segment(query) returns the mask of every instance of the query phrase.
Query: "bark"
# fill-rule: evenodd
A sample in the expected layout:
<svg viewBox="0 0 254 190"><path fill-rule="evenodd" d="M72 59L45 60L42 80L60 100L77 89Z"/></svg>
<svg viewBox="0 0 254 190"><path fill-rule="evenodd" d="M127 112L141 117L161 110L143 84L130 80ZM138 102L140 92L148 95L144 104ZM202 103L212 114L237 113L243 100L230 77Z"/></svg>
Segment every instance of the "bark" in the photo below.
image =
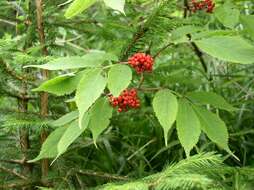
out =
<svg viewBox="0 0 254 190"><path fill-rule="evenodd" d="M22 155L23 153L23 170L23 174L29 175L32 171L32 165L26 162L28 159L28 154L30 147L29 133L29 129L27 128L21 128L19 131L19 135L20 139L19 139ZM19 99L19 111L23 113L26 113L27 111L28 100L26 99Z"/></svg>
<svg viewBox="0 0 254 190"><path fill-rule="evenodd" d="M42 54L46 56L48 55L48 52L45 41L45 35L43 23L43 0L35 0L36 5L37 23L37 30L39 37L40 42L42 50ZM48 93L42 93L40 96L40 105L41 103L40 113L42 117L46 117L48 114ZM44 159L41 164L42 178L46 180L46 179L48 175L49 166L49 162L48 159ZM48 132L44 128L41 132L40 136L41 142L42 143L45 141L48 135ZM48 71L43 69L41 73L43 80L46 80L48 77Z"/></svg>
<svg viewBox="0 0 254 190"><path fill-rule="evenodd" d="M30 164L26 162L29 158L30 141L29 136L29 129L25 127L23 127L19 129L19 139L20 147L22 154L22 159L20 163L23 168L22 173L23 175L30 176L30 175L32 172L32 164ZM29 99L27 99L27 81L25 76L27 73L28 72L24 71L22 76L18 76L15 72L16 71L8 70L8 67L6 67L7 72L21 82L21 89L18 97L17 98L18 104L18 108L19 112L23 113L27 113L28 111L28 103ZM18 22L16 22L16 35L20 34L19 33L18 27ZM15 16L18 17L19 13L18 9ZM25 45L23 49L25 50L27 48L26 45ZM19 9L19 5L17 5L18 7ZM28 32L28 27L27 30Z"/></svg>

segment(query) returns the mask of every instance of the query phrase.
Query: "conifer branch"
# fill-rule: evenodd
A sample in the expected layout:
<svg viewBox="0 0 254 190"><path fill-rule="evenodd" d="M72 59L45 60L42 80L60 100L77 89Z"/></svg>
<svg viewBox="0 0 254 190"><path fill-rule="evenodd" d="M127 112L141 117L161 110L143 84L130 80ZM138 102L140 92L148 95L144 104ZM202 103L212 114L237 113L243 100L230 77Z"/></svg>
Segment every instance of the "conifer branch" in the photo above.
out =
<svg viewBox="0 0 254 190"><path fill-rule="evenodd" d="M15 164L24 165L26 162L25 158L24 158L20 160L9 159L11 160L1 159L0 158L0 162L10 163L11 164Z"/></svg>
<svg viewBox="0 0 254 190"><path fill-rule="evenodd" d="M109 179L114 180L121 180L125 181L130 179L129 178L125 176L120 176L107 173L99 172L92 171L86 170L88 171L79 170L77 173L84 175L97 177Z"/></svg>
<svg viewBox="0 0 254 190"><path fill-rule="evenodd" d="M9 173L20 178L24 180L28 180L29 179L25 176L21 174L20 174L14 170L11 170L2 166L0 166L0 170L4 171L5 172Z"/></svg>
<svg viewBox="0 0 254 190"><path fill-rule="evenodd" d="M145 28L142 26L133 36L132 40L131 41L128 45L121 58L121 60L124 60L127 56L128 58L128 54L130 51L135 45L145 34L148 30L149 29Z"/></svg>
<svg viewBox="0 0 254 190"><path fill-rule="evenodd" d="M17 75L15 71L9 68L9 66L1 59L0 58L0 63L3 67L3 68L6 72L7 73L14 78L21 81L25 79L23 78L25 77Z"/></svg>
<svg viewBox="0 0 254 190"><path fill-rule="evenodd" d="M169 47L175 44L171 43L169 43L167 44L160 49L159 50L153 57L155 59L164 51Z"/></svg>

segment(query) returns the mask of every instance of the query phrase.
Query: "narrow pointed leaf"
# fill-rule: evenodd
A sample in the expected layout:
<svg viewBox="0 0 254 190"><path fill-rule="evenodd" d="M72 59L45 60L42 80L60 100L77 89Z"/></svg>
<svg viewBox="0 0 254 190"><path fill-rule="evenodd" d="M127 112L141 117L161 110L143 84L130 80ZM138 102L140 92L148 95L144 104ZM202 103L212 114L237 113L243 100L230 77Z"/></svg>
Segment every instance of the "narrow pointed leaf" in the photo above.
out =
<svg viewBox="0 0 254 190"><path fill-rule="evenodd" d="M180 141L180 142L184 148L184 149L187 156L188 158L192 149L197 143L201 132L201 129L199 119L195 112L189 103L185 100L180 100L178 106L178 112L176 120L176 126L178 137Z"/></svg>
<svg viewBox="0 0 254 190"><path fill-rule="evenodd" d="M155 114L163 128L164 132L165 144L167 145L167 135L169 131L176 119L176 117L178 110L178 105L176 97L169 91L171 90L162 90L158 92L157 92L153 100L153 107Z"/></svg>
<svg viewBox="0 0 254 190"><path fill-rule="evenodd" d="M217 108L229 111L233 111L238 110L235 108L230 104L221 96L213 92L207 92L201 91L199 92L191 92L187 94L187 97L193 101L195 103L203 104L204 105L209 104Z"/></svg>
<svg viewBox="0 0 254 190"><path fill-rule="evenodd" d="M101 75L102 70L98 69L95 69L85 74L81 80L78 86L76 93L75 99L79 112L79 124L80 128L82 127L82 123L83 117L84 115L94 102L99 98L106 86L107 80L102 76Z"/></svg>
<svg viewBox="0 0 254 190"><path fill-rule="evenodd" d="M79 56L74 56L58 58L47 63L42 65L29 65L24 67L24 68L31 67L39 68L49 70L64 70L71 69L90 68L97 67L101 65L104 61L107 61L116 60L116 57L114 55L100 51L92 51L81 57Z"/></svg>
<svg viewBox="0 0 254 190"><path fill-rule="evenodd" d="M89 122L89 118L88 113L86 113L83 118L84 118L84 121L81 123L83 123L82 128L79 127L78 122L77 120L73 121L64 133L60 140L59 141L57 147L58 153L57 157L58 157L65 152L70 145L84 132L87 127Z"/></svg>
<svg viewBox="0 0 254 190"><path fill-rule="evenodd" d="M229 28L234 28L235 26L239 21L240 11L236 8L235 8L233 4L229 2L226 2L226 3L219 7L215 10L215 15L218 20L225 26Z"/></svg>
<svg viewBox="0 0 254 190"><path fill-rule="evenodd" d="M195 111L197 114L199 118L201 126L201 128L209 138L212 141L218 145L218 146L231 153L231 152L228 146L228 139L229 137L226 125L225 124L217 115L211 112L206 109L198 107L199 106L194 106Z"/></svg>
<svg viewBox="0 0 254 190"><path fill-rule="evenodd" d="M99 98L95 103L91 109L89 113L90 113L90 118L89 129L91 130L93 137L95 143L96 141L96 140L101 133L107 128L110 122L110 118L112 117L112 113L113 109L111 105L109 103L107 99L108 98Z"/></svg>
<svg viewBox="0 0 254 190"><path fill-rule="evenodd" d="M112 67L111 67L108 73L108 87L113 96L119 96L119 95L123 90L127 88L131 81L132 77L132 73L131 68L126 65L118 64Z"/></svg>
<svg viewBox="0 0 254 190"><path fill-rule="evenodd" d="M65 17L68 18L68 19L73 17L77 15L78 14L79 14L91 6L97 1L95 0L74 0L74 1L67 10L65 14Z"/></svg>
<svg viewBox="0 0 254 190"><path fill-rule="evenodd" d="M200 49L206 53L214 57L222 60L231 62L236 63L249 64L254 63L254 55L253 57L254 51L254 46L252 45L242 38L238 36L213 36L213 37L201 39L202 40L196 40L195 42Z"/></svg>
<svg viewBox="0 0 254 190"><path fill-rule="evenodd" d="M125 0L104 0L105 4L109 7L120 12L124 13Z"/></svg>
<svg viewBox="0 0 254 190"><path fill-rule="evenodd" d="M32 160L28 161L31 162L35 162L41 159L46 158L53 158L57 156L58 155L58 151L57 146L58 143L65 131L66 131L67 127L59 127L48 136L46 140L43 144L40 152L38 156Z"/></svg>
<svg viewBox="0 0 254 190"><path fill-rule="evenodd" d="M62 96L65 95L70 94L75 91L80 79L79 74L78 76L62 75L64 76L59 76L45 82L41 84L38 88L32 90L35 92L40 91L48 92L54 94L58 96Z"/></svg>
<svg viewBox="0 0 254 190"><path fill-rule="evenodd" d="M244 28L253 40L254 40L254 15L241 15L240 19L242 24Z"/></svg>
<svg viewBox="0 0 254 190"><path fill-rule="evenodd" d="M69 123L75 119L77 119L79 114L80 113L76 110L77 111L73 111L68 113L56 120L50 123L52 126L57 126L55 127L60 126L61 126L65 125Z"/></svg>

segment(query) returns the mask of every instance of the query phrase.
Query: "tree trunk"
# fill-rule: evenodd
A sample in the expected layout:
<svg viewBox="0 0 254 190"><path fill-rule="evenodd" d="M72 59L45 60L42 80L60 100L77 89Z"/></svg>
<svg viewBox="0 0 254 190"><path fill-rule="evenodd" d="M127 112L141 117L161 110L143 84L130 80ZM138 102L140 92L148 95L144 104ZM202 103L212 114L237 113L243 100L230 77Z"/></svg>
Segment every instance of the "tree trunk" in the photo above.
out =
<svg viewBox="0 0 254 190"><path fill-rule="evenodd" d="M22 173L26 175L30 175L32 171L32 165L25 162L28 160L28 152L30 148L29 131L29 129L24 127L19 130L19 139L20 143L21 151L23 155L23 159L21 160L24 160L23 171ZM18 101L19 107L19 111L25 113L27 112L27 109L28 101L24 99L19 99Z"/></svg>
<svg viewBox="0 0 254 190"><path fill-rule="evenodd" d="M42 54L46 56L48 55L48 51L46 46L45 45L45 36L43 24L43 0L35 0L36 5L37 21L37 28L40 42L42 50ZM46 117L48 114L48 93L42 93L40 97L40 105L41 103L40 113L42 117ZM48 159L43 159L41 164L42 178L44 181L48 181L46 179L48 175L49 166L49 162ZM46 129L42 129L40 136L41 140L41 143L43 143L46 139L48 135L48 131L47 133ZM43 70L41 73L43 80L46 80L48 77L48 72L47 70Z"/></svg>

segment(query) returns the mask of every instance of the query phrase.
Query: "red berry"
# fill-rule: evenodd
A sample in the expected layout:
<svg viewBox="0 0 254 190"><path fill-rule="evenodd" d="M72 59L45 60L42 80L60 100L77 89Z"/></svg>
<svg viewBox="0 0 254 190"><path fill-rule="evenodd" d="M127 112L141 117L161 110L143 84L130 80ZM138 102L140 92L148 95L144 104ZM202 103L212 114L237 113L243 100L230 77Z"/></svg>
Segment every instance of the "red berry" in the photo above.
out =
<svg viewBox="0 0 254 190"><path fill-rule="evenodd" d="M117 97L109 96L109 100L110 104L114 107L118 107L118 112L127 111L132 108L136 108L140 107L140 100L138 98L136 89L129 89L131 90L126 89Z"/></svg>
<svg viewBox="0 0 254 190"><path fill-rule="evenodd" d="M208 13L212 13L214 9L215 5L216 4L212 1L214 0L202 0L197 2L194 0L191 1L192 5L191 8L192 12L196 12L198 10L204 10Z"/></svg>
<svg viewBox="0 0 254 190"><path fill-rule="evenodd" d="M148 71L146 72L151 72L152 70L152 69L154 62L153 58L151 56L144 53L138 53L134 54L132 57L131 56L128 60L129 65L135 69L138 74L142 73Z"/></svg>

